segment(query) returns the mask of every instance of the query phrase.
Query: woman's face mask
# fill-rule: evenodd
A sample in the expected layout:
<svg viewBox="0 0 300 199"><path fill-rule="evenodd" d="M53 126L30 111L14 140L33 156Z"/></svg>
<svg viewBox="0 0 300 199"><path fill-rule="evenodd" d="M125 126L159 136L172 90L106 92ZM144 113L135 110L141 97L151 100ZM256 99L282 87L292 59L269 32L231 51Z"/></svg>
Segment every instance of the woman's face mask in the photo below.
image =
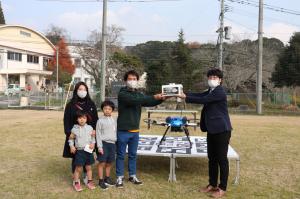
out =
<svg viewBox="0 0 300 199"><path fill-rule="evenodd" d="M86 97L87 93L87 91L79 90L78 89L77 94L78 96L83 99L84 98Z"/></svg>
<svg viewBox="0 0 300 199"><path fill-rule="evenodd" d="M87 92L84 86L80 86L77 91L78 98L79 97L82 99L86 97L87 96Z"/></svg>

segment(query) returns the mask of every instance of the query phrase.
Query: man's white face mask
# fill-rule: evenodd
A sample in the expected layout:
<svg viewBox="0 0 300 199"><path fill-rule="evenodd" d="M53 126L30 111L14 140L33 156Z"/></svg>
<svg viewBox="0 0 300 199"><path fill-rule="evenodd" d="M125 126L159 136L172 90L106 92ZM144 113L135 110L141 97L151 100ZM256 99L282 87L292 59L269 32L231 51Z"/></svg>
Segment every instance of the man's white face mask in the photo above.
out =
<svg viewBox="0 0 300 199"><path fill-rule="evenodd" d="M215 88L220 85L220 80L218 79L210 79L212 80L208 80L208 84L210 88Z"/></svg>
<svg viewBox="0 0 300 199"><path fill-rule="evenodd" d="M134 80L129 80L126 82L127 86L128 87L132 89L134 89L138 88L138 81Z"/></svg>

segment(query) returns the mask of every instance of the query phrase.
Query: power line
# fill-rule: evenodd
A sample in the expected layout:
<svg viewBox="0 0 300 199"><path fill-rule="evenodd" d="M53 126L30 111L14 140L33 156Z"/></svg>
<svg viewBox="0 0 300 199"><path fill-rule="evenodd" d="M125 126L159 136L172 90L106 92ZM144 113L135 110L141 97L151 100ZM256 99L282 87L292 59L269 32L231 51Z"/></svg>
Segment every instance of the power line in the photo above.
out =
<svg viewBox="0 0 300 199"><path fill-rule="evenodd" d="M265 9L271 10L277 12L279 12L287 14L295 15L300 16L300 12L295 10L288 9L281 7L279 7L267 4L264 3L263 5ZM227 0L227 1L240 4L242 5L246 5L255 7L259 7L259 5L257 1L249 0Z"/></svg>
<svg viewBox="0 0 300 199"><path fill-rule="evenodd" d="M251 27L252 28L245 26L245 25L230 18L226 17L224 18L226 19L241 26L249 30L254 31L254 32L249 33L252 34L256 31L258 30L255 30L255 29Z"/></svg>
<svg viewBox="0 0 300 199"><path fill-rule="evenodd" d="M181 0L108 0L108 2L115 2L132 3L144 3L161 2L166 2L183 1ZM35 1L48 2L54 2L71 3L87 3L92 2L90 3L99 2L103 2L103 0L37 0Z"/></svg>

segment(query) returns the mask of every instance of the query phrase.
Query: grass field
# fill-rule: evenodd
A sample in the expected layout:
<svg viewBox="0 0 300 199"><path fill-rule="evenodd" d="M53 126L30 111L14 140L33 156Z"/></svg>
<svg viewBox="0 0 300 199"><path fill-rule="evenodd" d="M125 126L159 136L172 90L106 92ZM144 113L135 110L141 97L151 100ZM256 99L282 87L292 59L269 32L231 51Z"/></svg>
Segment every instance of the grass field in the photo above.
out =
<svg viewBox="0 0 300 199"><path fill-rule="evenodd" d="M81 193L75 193L71 186L70 159L61 158L64 141L63 125L62 121L63 113L54 111L0 110L1 119L0 124L0 199L15 198L29 199L34 198L128 198L136 199L161 198L210 198L198 192L198 188L207 184L207 160L194 158L178 158L179 167L176 171L177 177L177 183L168 183L169 162L168 158L156 157L138 157L138 175L144 182L144 186L136 187L126 182L124 190L112 188L104 192L98 188L92 191L86 189ZM295 198L300 198L300 117L252 116L231 115L234 129L230 143L239 154L241 159L241 167L240 184L236 186L231 184L235 175L235 165L233 160L231 163L231 173L229 179L227 198L239 198L243 199L254 198L284 198L288 199ZM142 123L141 133L146 134L162 134L164 129L157 127L146 131L146 125ZM193 135L206 135L198 130ZM94 166L94 178L96 183L96 174Z"/></svg>

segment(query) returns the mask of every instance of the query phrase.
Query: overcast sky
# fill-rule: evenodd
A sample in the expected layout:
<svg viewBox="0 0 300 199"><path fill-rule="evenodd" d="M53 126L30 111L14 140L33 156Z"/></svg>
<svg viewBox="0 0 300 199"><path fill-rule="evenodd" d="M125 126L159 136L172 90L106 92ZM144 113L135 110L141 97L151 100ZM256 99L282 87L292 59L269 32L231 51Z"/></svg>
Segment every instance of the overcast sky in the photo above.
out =
<svg viewBox="0 0 300 199"><path fill-rule="evenodd" d="M127 2L108 2L108 24L114 24L125 28L123 35L123 46L130 45L150 40L173 41L177 39L178 32L182 27L187 41L196 41L201 43L208 42L216 42L217 38L216 32L218 25L218 20L220 9L219 0L189 0L145 2ZM7 24L13 24L22 25L43 32L52 24L65 28L68 32L72 39L81 40L85 40L90 32L93 30L101 28L102 16L102 2L91 2L91 0L86 0L89 2L68 2L31 0L1 0ZM235 3L225 0L226 4L230 7L230 11L225 14L225 26L232 26L233 40L239 40L247 38L257 39L258 8L252 6ZM265 9L264 34L268 37L275 37L280 39L286 43L294 32L300 30L300 15L294 15ZM300 0L264 0L266 4L293 10L300 12ZM252 2L258 2L258 0L246 0Z"/></svg>

